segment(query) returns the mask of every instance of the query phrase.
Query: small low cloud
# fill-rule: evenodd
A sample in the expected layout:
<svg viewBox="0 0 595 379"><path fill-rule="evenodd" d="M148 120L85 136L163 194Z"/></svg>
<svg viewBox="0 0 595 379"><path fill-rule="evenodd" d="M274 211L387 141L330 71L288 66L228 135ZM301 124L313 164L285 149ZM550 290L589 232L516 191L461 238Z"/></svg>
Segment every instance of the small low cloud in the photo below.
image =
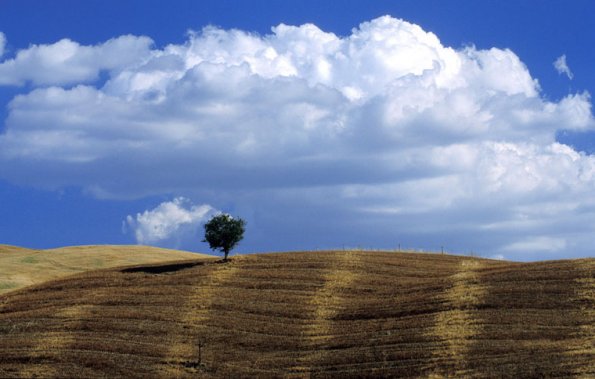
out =
<svg viewBox="0 0 595 379"><path fill-rule="evenodd" d="M511 244L504 248L504 250L512 252L557 252L563 250L567 247L567 243L565 239L561 238L557 238L546 236L537 236L535 237L529 237L525 239Z"/></svg>
<svg viewBox="0 0 595 379"><path fill-rule="evenodd" d="M571 81L573 78L573 74L570 69L566 61L566 56L565 54L557 58L553 64L555 68L559 74L565 74Z"/></svg>
<svg viewBox="0 0 595 379"><path fill-rule="evenodd" d="M4 34L1 31L0 33L0 57L2 57L4 53L6 43L6 39Z"/></svg>
<svg viewBox="0 0 595 379"><path fill-rule="evenodd" d="M507 258L502 254L496 254L491 256L490 255L489 259L500 260L504 260Z"/></svg>
<svg viewBox="0 0 595 379"><path fill-rule="evenodd" d="M165 246L178 248L183 241L196 236L200 224L217 212L214 208L207 204L195 205L189 200L183 197L177 197L173 201L163 202L153 209L136 214L136 216L128 215L123 224L124 233L132 233L138 244Z"/></svg>

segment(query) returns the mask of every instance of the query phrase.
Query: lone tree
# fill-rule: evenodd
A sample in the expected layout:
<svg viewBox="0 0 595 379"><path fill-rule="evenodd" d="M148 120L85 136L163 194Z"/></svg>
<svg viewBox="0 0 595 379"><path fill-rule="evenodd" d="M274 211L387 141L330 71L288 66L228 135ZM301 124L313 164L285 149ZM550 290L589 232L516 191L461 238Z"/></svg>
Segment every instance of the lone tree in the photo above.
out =
<svg viewBox="0 0 595 379"><path fill-rule="evenodd" d="M243 237L246 223L242 218L234 218L228 214L220 214L213 217L204 225L205 231L205 238L202 242L208 242L212 250L218 250L224 253L224 261L226 261L229 253Z"/></svg>

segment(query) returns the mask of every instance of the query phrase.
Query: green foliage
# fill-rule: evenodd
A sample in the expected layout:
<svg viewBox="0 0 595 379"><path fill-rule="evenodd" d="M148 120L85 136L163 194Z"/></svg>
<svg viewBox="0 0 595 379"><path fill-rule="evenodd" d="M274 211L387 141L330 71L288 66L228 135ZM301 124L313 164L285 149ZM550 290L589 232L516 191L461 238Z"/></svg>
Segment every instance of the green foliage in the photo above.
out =
<svg viewBox="0 0 595 379"><path fill-rule="evenodd" d="M228 253L234 248L243 237L246 223L242 218L234 218L230 215L226 214L220 214L215 216L204 225L205 231L205 238L202 242L208 242L212 250L219 250L225 254L224 260L227 260Z"/></svg>
<svg viewBox="0 0 595 379"><path fill-rule="evenodd" d="M23 263L30 263L34 264L39 262L37 258L33 256L29 256L24 258L20 261Z"/></svg>
<svg viewBox="0 0 595 379"><path fill-rule="evenodd" d="M0 282L0 290L3 290L15 288L19 285L17 283L9 282Z"/></svg>

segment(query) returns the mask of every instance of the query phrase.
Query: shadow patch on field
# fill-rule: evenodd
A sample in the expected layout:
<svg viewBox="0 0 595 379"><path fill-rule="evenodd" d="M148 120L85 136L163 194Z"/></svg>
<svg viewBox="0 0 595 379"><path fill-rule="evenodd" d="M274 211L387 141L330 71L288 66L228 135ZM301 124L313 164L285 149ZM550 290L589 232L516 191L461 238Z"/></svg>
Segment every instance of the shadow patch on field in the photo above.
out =
<svg viewBox="0 0 595 379"><path fill-rule="evenodd" d="M183 270L192 268L198 266L202 266L214 264L228 264L232 262L232 259L225 260L221 259L221 260L194 261L188 262L183 262L164 264L157 264L137 266L130 267L124 268L119 271L122 273L141 273L156 274L171 273Z"/></svg>
<svg viewBox="0 0 595 379"><path fill-rule="evenodd" d="M163 265L151 266L143 266L127 268L121 270L122 273L136 273L143 272L141 273L160 274L165 273L176 272L182 270L191 268L197 266L204 265L206 262L191 262L189 263L180 263Z"/></svg>

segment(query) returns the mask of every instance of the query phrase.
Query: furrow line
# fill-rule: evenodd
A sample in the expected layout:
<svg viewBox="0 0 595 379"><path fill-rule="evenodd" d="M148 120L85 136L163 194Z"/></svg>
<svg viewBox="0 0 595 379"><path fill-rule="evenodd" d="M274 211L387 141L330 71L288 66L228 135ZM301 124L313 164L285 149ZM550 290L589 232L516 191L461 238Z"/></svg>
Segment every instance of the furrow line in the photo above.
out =
<svg viewBox="0 0 595 379"><path fill-rule="evenodd" d="M168 347L165 357L169 365L165 369L167 375L176 377L189 373L184 365L188 362L194 362L196 366L203 362L198 362L198 352L199 344L206 342L201 340L201 331L205 328L203 323L211 318L212 307L214 302L218 296L218 292L230 282L239 271L237 262L229 261L231 262L211 265L212 271L208 272L208 277L201 279L209 281L203 285L199 282L193 287L191 292L186 299L186 311L179 315L178 321L188 327L188 333L183 336L175 336L174 340L165 341Z"/></svg>
<svg viewBox="0 0 595 379"><path fill-rule="evenodd" d="M434 349L434 359L451 363L447 365L442 365L440 369L435 371L432 375L447 376L456 373L466 372L466 364L473 338L477 336L481 331L473 312L483 301L487 291L479 282L478 270L482 268L483 262L476 260L463 260L460 264L458 272L450 277L451 285L441 297L450 309L437 313L434 326L429 330L428 337L442 342L443 347Z"/></svg>
<svg viewBox="0 0 595 379"><path fill-rule="evenodd" d="M349 289L356 280L358 274L355 270L359 264L359 257L356 251L345 251L336 253L328 259L333 259L331 268L324 274L324 284L314 295L308 304L315 309L314 311L312 323L308 325L304 333L307 345L322 345L321 348L313 353L308 353L304 356L298 359L298 363L289 369L292 372L310 372L322 362L326 360L327 351L324 345L329 342L332 337L333 318L338 315L340 310L344 307L343 298L339 295L342 290Z"/></svg>

